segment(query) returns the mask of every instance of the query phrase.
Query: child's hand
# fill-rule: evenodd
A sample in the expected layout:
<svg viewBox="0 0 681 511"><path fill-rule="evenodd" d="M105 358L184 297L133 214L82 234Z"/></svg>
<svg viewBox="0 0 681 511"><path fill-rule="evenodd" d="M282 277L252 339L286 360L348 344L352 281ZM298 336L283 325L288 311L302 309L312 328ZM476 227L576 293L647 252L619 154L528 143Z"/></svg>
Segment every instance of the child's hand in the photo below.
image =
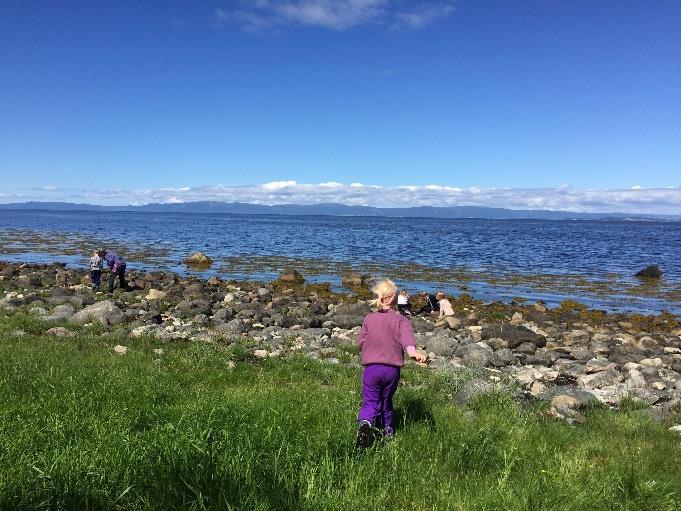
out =
<svg viewBox="0 0 681 511"><path fill-rule="evenodd" d="M424 353L420 351L416 351L412 358L414 358L417 362L421 363L425 363L427 360L427 355Z"/></svg>

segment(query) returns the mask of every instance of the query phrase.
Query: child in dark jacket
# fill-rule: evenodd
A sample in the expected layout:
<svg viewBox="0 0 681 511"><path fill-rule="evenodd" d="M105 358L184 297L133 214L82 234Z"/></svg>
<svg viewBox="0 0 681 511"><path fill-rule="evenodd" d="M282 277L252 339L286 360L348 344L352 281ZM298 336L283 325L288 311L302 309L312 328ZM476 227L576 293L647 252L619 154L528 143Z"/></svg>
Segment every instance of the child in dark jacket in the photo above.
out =
<svg viewBox="0 0 681 511"><path fill-rule="evenodd" d="M119 276L119 282L121 290L127 290L127 285L125 280L126 262L121 256L116 253L111 251L101 250L99 254L106 262L110 270L107 293L112 294L114 290L114 285L116 276Z"/></svg>
<svg viewBox="0 0 681 511"><path fill-rule="evenodd" d="M361 362L364 367L362 379L362 404L358 415L359 427L357 437L357 447L364 448L370 446L376 438L376 426L383 425L383 434L387 437L393 436L393 408L392 399L398 385L400 374L400 369L404 364L403 352L420 362L426 362L426 355L417 351L411 324L407 318L394 311L392 307L397 300L397 287L389 280L383 280L372 289L376 297L375 303L378 310L367 315L357 339L357 343L361 351Z"/></svg>

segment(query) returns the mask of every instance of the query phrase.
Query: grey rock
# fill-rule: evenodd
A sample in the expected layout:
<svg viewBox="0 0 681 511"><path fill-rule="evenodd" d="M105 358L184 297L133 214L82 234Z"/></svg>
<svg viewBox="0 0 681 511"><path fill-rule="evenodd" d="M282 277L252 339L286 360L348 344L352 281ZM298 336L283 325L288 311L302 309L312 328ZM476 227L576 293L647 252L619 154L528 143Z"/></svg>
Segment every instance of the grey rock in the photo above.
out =
<svg viewBox="0 0 681 511"><path fill-rule="evenodd" d="M212 319L216 322L226 322L234 318L235 313L234 309L230 308L219 308L214 314Z"/></svg>
<svg viewBox="0 0 681 511"><path fill-rule="evenodd" d="M427 352L431 353L431 352L440 357L450 357L454 355L459 344L456 338L450 337L447 331L439 331L431 336L418 337L424 341L425 341L425 348Z"/></svg>
<svg viewBox="0 0 681 511"><path fill-rule="evenodd" d="M578 407L594 402L599 402L598 397L591 391L587 389L573 386L557 386L547 388L545 391L538 395L538 399L549 401L558 396L564 395L576 400Z"/></svg>
<svg viewBox="0 0 681 511"><path fill-rule="evenodd" d="M617 370L612 368L600 372L582 375L578 379L579 384L582 386L596 389L615 384L621 382L624 378L622 374Z"/></svg>
<svg viewBox="0 0 681 511"><path fill-rule="evenodd" d="M461 358L467 367L484 367L490 364L493 354L493 350L486 344L482 342L464 345L458 348L455 353L456 356Z"/></svg>
<svg viewBox="0 0 681 511"><path fill-rule="evenodd" d="M247 327L244 321L240 319L234 319L226 323L221 323L217 324L215 328L222 333L233 335L238 335L247 331Z"/></svg>
<svg viewBox="0 0 681 511"><path fill-rule="evenodd" d="M515 357L513 353L510 349L506 348L502 348L495 351L492 357L491 364L496 367L501 367L508 366L514 363Z"/></svg>
<svg viewBox="0 0 681 511"><path fill-rule="evenodd" d="M516 351L523 354L531 355L535 353L537 349L536 345L532 343L526 342L522 342L517 348L516 346Z"/></svg>
<svg viewBox="0 0 681 511"><path fill-rule="evenodd" d="M74 335L74 333L64 327L55 327L48 329L44 334L51 335L58 337L70 337Z"/></svg>
<svg viewBox="0 0 681 511"><path fill-rule="evenodd" d="M69 304L63 304L55 307L49 315L45 316L44 320L51 322L65 321L70 319L73 315L75 311L73 306Z"/></svg>
<svg viewBox="0 0 681 511"><path fill-rule="evenodd" d="M581 361L586 361L591 359L594 357L594 353L585 348L577 347L570 350L570 355L573 359Z"/></svg>
<svg viewBox="0 0 681 511"><path fill-rule="evenodd" d="M124 321L125 317L123 313L115 304L112 300L106 300L86 307L82 310L76 313L71 317L71 321L82 324L91 321L97 321L103 325L113 325L121 323Z"/></svg>
<svg viewBox="0 0 681 511"><path fill-rule="evenodd" d="M472 400L480 396L496 392L499 390L498 385L492 382L482 378L473 378L467 382L454 394L453 399L456 404L460 406L463 406L467 404Z"/></svg>

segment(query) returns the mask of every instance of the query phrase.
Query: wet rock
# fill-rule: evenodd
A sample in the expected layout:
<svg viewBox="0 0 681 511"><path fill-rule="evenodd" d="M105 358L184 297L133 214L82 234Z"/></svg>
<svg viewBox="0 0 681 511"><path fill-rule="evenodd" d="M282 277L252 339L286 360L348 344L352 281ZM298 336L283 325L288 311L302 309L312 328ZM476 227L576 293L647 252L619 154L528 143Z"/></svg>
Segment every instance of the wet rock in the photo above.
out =
<svg viewBox="0 0 681 511"><path fill-rule="evenodd" d="M350 272L343 275L341 281L342 285L349 288L358 288L365 287L368 285L370 277L367 275L361 275L354 272Z"/></svg>
<svg viewBox="0 0 681 511"><path fill-rule="evenodd" d="M662 277L662 272L658 265L650 265L645 268L639 271L635 275L636 277L649 278L654 278L656 279Z"/></svg>
<svg viewBox="0 0 681 511"><path fill-rule="evenodd" d="M82 324L91 321L97 321L103 325L113 325L121 323L124 321L125 317L123 313L115 304L112 300L106 300L86 307L82 310L76 313L71 317L71 321Z"/></svg>
<svg viewBox="0 0 681 511"><path fill-rule="evenodd" d="M278 279L279 281L294 284L302 284L305 280L303 276L295 269L288 269L281 273Z"/></svg>
<svg viewBox="0 0 681 511"><path fill-rule="evenodd" d="M190 267L205 268L209 268L212 264L212 259L205 254L200 252L196 252L184 260L185 264Z"/></svg>

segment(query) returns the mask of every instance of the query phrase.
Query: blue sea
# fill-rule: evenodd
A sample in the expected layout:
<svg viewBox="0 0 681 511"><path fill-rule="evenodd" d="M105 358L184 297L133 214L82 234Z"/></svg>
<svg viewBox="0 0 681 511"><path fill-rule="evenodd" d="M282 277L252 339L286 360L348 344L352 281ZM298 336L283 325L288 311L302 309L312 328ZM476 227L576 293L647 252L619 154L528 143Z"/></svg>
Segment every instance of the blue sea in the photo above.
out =
<svg viewBox="0 0 681 511"><path fill-rule="evenodd" d="M286 266L295 266L301 261L316 268L309 280L330 282L337 289L340 285L339 268L369 269L376 276L417 265L423 270L397 282L412 291L441 289L457 294L463 291L487 301L504 300L517 296L543 300L551 305L569 297L606 310L654 312L666 309L681 314L681 304L666 297L665 290L681 289L681 222L507 220L203 214L22 210L0 210L0 260L39 262L63 261L72 266L85 266L90 249L104 243L108 248L146 251L147 257L129 260L129 269L162 269L193 274L180 261L197 250L208 254L216 263L202 275L271 280ZM615 289L605 294L555 289L534 285L532 276L551 275L594 283L604 283ZM658 264L665 273L659 289L646 287L632 275L649 264ZM451 269L471 273L474 279L464 282L447 279L442 275ZM36 239L51 240L37 244Z"/></svg>

